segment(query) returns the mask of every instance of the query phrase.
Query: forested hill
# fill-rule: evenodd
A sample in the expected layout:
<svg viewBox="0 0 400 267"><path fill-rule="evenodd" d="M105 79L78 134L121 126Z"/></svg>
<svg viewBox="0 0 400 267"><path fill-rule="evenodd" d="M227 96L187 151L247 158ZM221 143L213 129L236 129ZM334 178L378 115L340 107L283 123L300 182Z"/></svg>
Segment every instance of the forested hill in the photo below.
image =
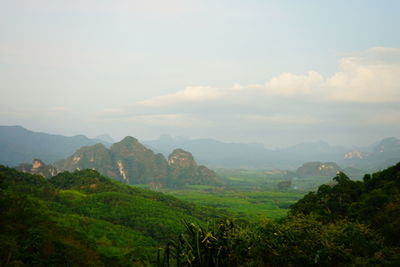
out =
<svg viewBox="0 0 400 267"><path fill-rule="evenodd" d="M92 170L77 171L73 173L63 172L49 179L0 166L0 253L1 265L44 266L122 266L155 264L157 243L165 242L184 230L181 220L186 220L199 223L205 218L215 218L222 215L211 209L201 209L192 204L164 194L122 184L109 178L102 176L97 172Z"/></svg>
<svg viewBox="0 0 400 267"><path fill-rule="evenodd" d="M169 155L168 160L161 154L156 154L151 150L142 145L136 138L128 136L119 142L115 143L108 150L103 144L98 144L91 146L82 147L69 157L54 164L60 170L64 170L73 171L77 169L94 169L98 171L102 174L113 178L128 184L147 184L153 187L177 187L185 185L217 185L222 182L213 171L204 166L198 165L190 152L185 151L181 149L176 149Z"/></svg>
<svg viewBox="0 0 400 267"><path fill-rule="evenodd" d="M317 192L311 192L291 207L292 214L300 214L314 217L321 222L335 222L339 220L346 219L353 220L361 222L382 234L386 241L400 247L400 162L398 164L379 172L365 175L362 181L352 181L343 173L339 173L334 179L337 185L333 186L325 185L320 186Z"/></svg>

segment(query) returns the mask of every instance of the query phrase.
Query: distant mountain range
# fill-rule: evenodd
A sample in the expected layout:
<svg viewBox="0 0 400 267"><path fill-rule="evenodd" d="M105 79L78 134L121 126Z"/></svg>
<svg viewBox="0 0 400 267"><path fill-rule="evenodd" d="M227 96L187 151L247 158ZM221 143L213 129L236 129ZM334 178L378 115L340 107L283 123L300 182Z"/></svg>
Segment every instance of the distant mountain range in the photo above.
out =
<svg viewBox="0 0 400 267"><path fill-rule="evenodd" d="M102 144L82 147L71 156L64 160L59 161L51 165L46 165L40 159L35 159L32 164L21 164L15 168L24 172L42 175L49 178L63 171L71 171L87 169L91 169L96 170L102 174L128 184L147 184L154 188L163 187L176 187L195 184L206 185L217 185L222 183L215 173L204 166L198 166L192 155L188 152L181 149L176 149L169 155L168 160L161 154L156 154L144 146L135 138L128 136L119 142L115 143L108 149Z"/></svg>
<svg viewBox="0 0 400 267"><path fill-rule="evenodd" d="M181 148L191 152L200 163L213 168L250 168L260 166L264 166L269 163L266 160L272 151L265 149L262 144L252 144L226 143L211 139L198 139L174 138L167 135L162 135L159 140L145 141L141 142L153 150L166 155L174 148Z"/></svg>
<svg viewBox="0 0 400 267"><path fill-rule="evenodd" d="M156 151L164 154L169 151L174 147L179 147L191 151L198 161L203 164L213 168L257 168L255 169L270 168L293 169L306 162L313 161L339 161L349 149L344 147L334 147L325 142L305 143L285 148L272 150L273 149L267 149L261 144L226 143L210 139L198 139L176 138L166 135L162 135L158 140L144 141L142 142Z"/></svg>
<svg viewBox="0 0 400 267"><path fill-rule="evenodd" d="M0 126L0 164L10 166L14 166L21 163L30 162L35 158L38 158L46 162L54 162L65 158L69 156L82 146L86 146L93 145L97 143L102 143L106 145L110 145L108 143L101 140L91 139L83 135L79 135L70 137L59 135L50 134L30 131L20 126Z"/></svg>
<svg viewBox="0 0 400 267"><path fill-rule="evenodd" d="M274 169L273 168L294 170L306 162L336 162L343 170L348 167L372 171L385 168L400 161L400 140L394 137L386 138L368 147L361 148L334 146L322 141L306 143L279 149L267 149L261 144L228 143L210 139L190 139L163 135L158 140L142 141L146 149L163 154L165 159L177 147L191 152L199 163L210 168ZM118 175L120 170L106 167L113 160L106 151L111 145L112 138L107 135L101 135L94 140L82 135L69 137L44 133L33 132L19 126L0 126L0 164L11 166L26 162L31 162L35 158L40 159L47 163L53 163L69 157L79 149L85 146L93 146L100 143L104 146L96 146L91 149L104 156L101 160L102 164L97 168L103 168ZM109 175L105 172L101 173ZM158 156L161 161L161 156Z"/></svg>
<svg viewBox="0 0 400 267"><path fill-rule="evenodd" d="M342 165L364 169L370 169L374 170L378 169L382 169L388 166L394 165L400 161L400 139L394 137L390 137L382 140L375 145L368 148L353 150L345 154Z"/></svg>
<svg viewBox="0 0 400 267"><path fill-rule="evenodd" d="M245 168L266 169L271 168L290 169L294 170L306 162L335 162L340 165L344 170L347 167L360 168L372 171L385 168L400 161L400 140L394 137L384 139L368 147L355 149L350 147L332 146L323 141L304 143L288 147L273 150L267 149L261 144L246 144L226 143L210 139L200 139L176 138L165 135L156 140L142 142L156 151L164 154L173 147L180 147L189 151L193 154L200 163L212 168Z"/></svg>

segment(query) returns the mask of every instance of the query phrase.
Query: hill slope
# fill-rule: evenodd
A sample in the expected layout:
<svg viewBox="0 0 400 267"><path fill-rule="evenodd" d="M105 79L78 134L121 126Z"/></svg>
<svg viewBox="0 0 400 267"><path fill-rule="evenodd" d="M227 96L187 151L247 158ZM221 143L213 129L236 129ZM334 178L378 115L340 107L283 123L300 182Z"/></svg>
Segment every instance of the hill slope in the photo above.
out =
<svg viewBox="0 0 400 267"><path fill-rule="evenodd" d="M11 265L15 264L53 266L69 265L76 266L127 266L154 263L156 259L156 249L157 243L166 241L185 229L180 220L188 220L200 223L203 218L211 218L216 216L215 211L198 208L192 204L161 193L125 185L104 176L93 170L77 171L73 173L63 172L49 179L0 166L0 206L2 213L0 220L0 258L6 260L2 263Z"/></svg>

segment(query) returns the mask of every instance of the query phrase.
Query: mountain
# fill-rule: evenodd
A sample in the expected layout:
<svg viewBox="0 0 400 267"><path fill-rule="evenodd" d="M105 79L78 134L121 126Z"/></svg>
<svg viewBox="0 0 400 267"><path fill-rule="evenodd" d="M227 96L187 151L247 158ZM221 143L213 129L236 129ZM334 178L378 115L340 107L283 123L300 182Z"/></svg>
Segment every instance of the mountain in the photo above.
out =
<svg viewBox="0 0 400 267"><path fill-rule="evenodd" d="M226 143L211 139L191 139L180 137L172 137L168 135L163 135L157 140L143 141L143 143L154 150L166 155L174 148L179 147L191 152L200 163L213 168L245 168L249 169L254 168L262 169L269 168L293 169L307 161L333 161L338 162L349 149L345 147L332 146L324 141L304 143L284 148L274 149L267 149L261 144Z"/></svg>
<svg viewBox="0 0 400 267"><path fill-rule="evenodd" d="M275 168L295 170L298 166L308 162L337 162L341 167L345 168L350 167L367 171L374 171L385 168L400 161L400 139L393 137L386 138L366 148L353 148L342 146L333 146L323 141L302 143L292 146L275 149L267 149L261 144L228 143L210 139L192 139L180 137L172 137L168 135L163 135L157 140L143 141L144 144L156 151L166 155L174 148L178 147L190 151L199 162L212 168L230 168L261 169Z"/></svg>
<svg viewBox="0 0 400 267"><path fill-rule="evenodd" d="M0 126L0 164L12 166L25 162L31 162L33 159L37 158L50 163L66 158L82 146L95 145L93 144L99 143L83 135L79 135L70 137L30 131L20 126Z"/></svg>
<svg viewBox="0 0 400 267"><path fill-rule="evenodd" d="M368 148L354 150L346 153L343 157L342 165L346 166L359 168L371 170L376 170L385 168L396 163L400 161L400 139L393 137L383 139L376 144Z"/></svg>
<svg viewBox="0 0 400 267"><path fill-rule="evenodd" d="M213 139L191 139L180 137L172 137L168 135L163 135L157 140L143 141L144 144L152 149L165 155L166 157L174 148L181 148L192 153L198 162L207 166L214 168L253 168L258 166L262 166L269 163L265 159L271 155L269 150L265 149L262 144L246 144L221 142Z"/></svg>
<svg viewBox="0 0 400 267"><path fill-rule="evenodd" d="M179 186L187 184L220 184L219 179L215 173L204 166L198 166L192 155L188 152L181 149L176 150L169 156L168 160L160 153L156 154L151 150L147 148L143 145L135 138L128 136L119 142L115 143L108 150L104 145L100 144L83 147L78 150L71 156L64 160L59 161L54 164L57 169L70 171L88 169L94 169L105 175L124 182L128 184L148 184L154 187L167 186Z"/></svg>
<svg viewBox="0 0 400 267"><path fill-rule="evenodd" d="M182 149L175 149L168 157L169 174L170 184L220 184L219 179L217 178L215 173L204 166L198 166L193 157L192 154Z"/></svg>
<svg viewBox="0 0 400 267"><path fill-rule="evenodd" d="M21 164L14 168L20 171L26 173L37 174L44 177L49 178L56 175L56 174L60 173L60 170L55 167L51 165L47 165L42 161L39 159L34 159L31 165L26 163Z"/></svg>
<svg viewBox="0 0 400 267"><path fill-rule="evenodd" d="M158 183L166 185L167 181L166 180L168 176L168 165L163 155L154 153L143 145L135 138L128 136L119 142L112 145L109 152L112 154L114 161L114 165L117 170L117 175L127 183L134 184L151 184Z"/></svg>
<svg viewBox="0 0 400 267"><path fill-rule="evenodd" d="M322 177L320 176L328 177L332 177L336 175L337 173L341 171L341 169L336 163L332 162L328 162L324 163L320 162L307 162L297 169L296 173L298 177L302 178L307 177Z"/></svg>
<svg viewBox="0 0 400 267"><path fill-rule="evenodd" d="M284 148L274 149L267 149L261 144L228 143L210 139L193 139L163 135L157 140L142 142L145 146L158 153L162 153L165 157L177 147L191 152L198 162L211 168L271 169L276 168L294 170L303 163L319 161L324 162L336 162L343 168L350 167L367 171L375 171L386 167L400 160L399 139L394 137L386 138L369 147L361 148L349 148L338 146L332 146L323 141L303 143ZM19 126L0 126L0 164L15 166L24 162L31 162L36 158L48 163L52 163L66 158L74 153L78 149L84 146L92 146L101 142L105 147L98 150L111 149L111 138L107 135L101 135L94 140L82 135L68 137L43 133L33 132ZM94 163L83 164L99 170L106 175L123 177L126 168L133 170L135 166L129 166L122 159L120 163L111 168L108 166L102 167L103 163L111 164L112 159L107 150L102 153L94 153L103 155L96 167ZM163 174L164 167L152 171L149 165L145 175L155 174L157 182ZM158 164L166 164L160 154L157 160ZM141 180L140 176L134 179Z"/></svg>
<svg viewBox="0 0 400 267"><path fill-rule="evenodd" d="M393 137L389 137L391 138L386 138L381 141L377 146L375 146L372 152L367 158L368 159L372 161L376 164L378 164L387 165L382 167L386 168L388 166L392 165L400 161L400 139Z"/></svg>
<svg viewBox="0 0 400 267"><path fill-rule="evenodd" d="M348 148L340 146L332 146L326 142L323 141L313 142L302 143L284 148L278 149L276 152L281 158L289 160L303 159L303 162L310 161L334 161L336 162L340 160L342 156L348 149Z"/></svg>
<svg viewBox="0 0 400 267"><path fill-rule="evenodd" d="M65 160L57 161L54 165L57 169L70 171L88 169L94 169L107 176L112 177L116 177L116 171L113 167L113 162L112 157L109 150L102 144L97 144L92 146L84 146L79 149Z"/></svg>

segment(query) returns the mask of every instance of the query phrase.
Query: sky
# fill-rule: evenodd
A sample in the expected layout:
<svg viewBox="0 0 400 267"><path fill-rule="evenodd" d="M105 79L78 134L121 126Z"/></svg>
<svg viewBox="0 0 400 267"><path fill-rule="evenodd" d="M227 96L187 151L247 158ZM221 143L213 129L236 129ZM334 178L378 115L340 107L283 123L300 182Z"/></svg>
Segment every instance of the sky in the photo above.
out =
<svg viewBox="0 0 400 267"><path fill-rule="evenodd" d="M176 0L162 1L110 0L0 0L0 125L18 125L36 131L67 135L84 134L91 137L107 133L117 140L129 135L145 140L156 139L163 134L196 138L212 138L227 142L262 143L271 148L282 147L299 143L323 140L335 145L367 145L389 136L400 136L400 1L339 0L331 1L204 0L200 1Z"/></svg>

